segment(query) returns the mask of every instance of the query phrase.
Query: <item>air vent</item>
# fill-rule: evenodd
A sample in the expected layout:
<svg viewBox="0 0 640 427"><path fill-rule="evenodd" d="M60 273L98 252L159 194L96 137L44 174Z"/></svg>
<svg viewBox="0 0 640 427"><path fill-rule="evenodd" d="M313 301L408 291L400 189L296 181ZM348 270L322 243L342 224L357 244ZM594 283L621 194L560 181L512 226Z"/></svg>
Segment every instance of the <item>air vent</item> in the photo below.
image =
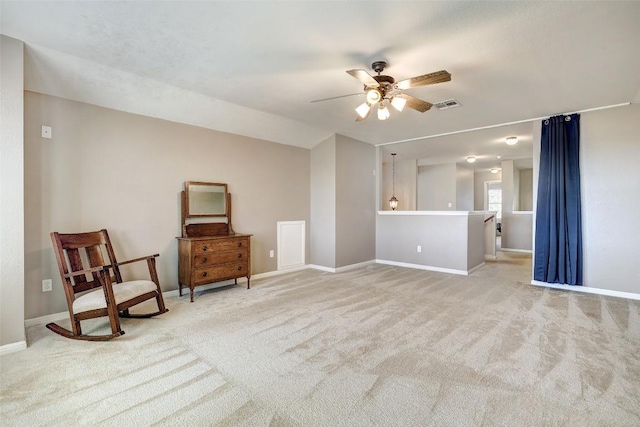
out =
<svg viewBox="0 0 640 427"><path fill-rule="evenodd" d="M458 107L462 105L459 102L454 99L451 99L443 101L434 104L439 110L443 110Z"/></svg>

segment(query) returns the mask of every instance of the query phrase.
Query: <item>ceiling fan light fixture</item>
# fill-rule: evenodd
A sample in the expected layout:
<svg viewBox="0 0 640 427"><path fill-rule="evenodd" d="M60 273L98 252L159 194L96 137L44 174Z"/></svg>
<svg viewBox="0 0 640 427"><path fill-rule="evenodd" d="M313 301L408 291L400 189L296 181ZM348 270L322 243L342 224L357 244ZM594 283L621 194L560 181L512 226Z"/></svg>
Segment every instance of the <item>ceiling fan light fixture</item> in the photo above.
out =
<svg viewBox="0 0 640 427"><path fill-rule="evenodd" d="M371 106L366 102L360 105L355 109L357 113L360 117L364 119L368 114L371 108Z"/></svg>
<svg viewBox="0 0 640 427"><path fill-rule="evenodd" d="M392 97L391 104L396 110L401 112L404 108L407 102L407 100L403 98L395 96L397 97Z"/></svg>
<svg viewBox="0 0 640 427"><path fill-rule="evenodd" d="M476 157L472 156L468 156L470 157L467 157L466 161L469 163L474 163L476 161Z"/></svg>
<svg viewBox="0 0 640 427"><path fill-rule="evenodd" d="M389 118L390 114L389 109L385 106L383 102L380 102L378 112L378 119L381 120L385 120Z"/></svg>
<svg viewBox="0 0 640 427"><path fill-rule="evenodd" d="M518 137L514 136L510 136L505 139L505 143L508 145L514 145L518 143Z"/></svg>
<svg viewBox="0 0 640 427"><path fill-rule="evenodd" d="M366 92L366 97L367 101L370 105L374 105L382 100L382 95L380 91L376 89L371 89Z"/></svg>

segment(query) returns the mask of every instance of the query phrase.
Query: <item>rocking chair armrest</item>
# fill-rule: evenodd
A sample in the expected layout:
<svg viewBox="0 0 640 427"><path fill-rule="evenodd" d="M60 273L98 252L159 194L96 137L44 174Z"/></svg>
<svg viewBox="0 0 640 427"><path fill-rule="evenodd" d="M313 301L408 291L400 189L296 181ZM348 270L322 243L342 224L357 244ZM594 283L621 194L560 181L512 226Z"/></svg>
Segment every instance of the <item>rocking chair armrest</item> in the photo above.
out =
<svg viewBox="0 0 640 427"><path fill-rule="evenodd" d="M119 266L127 264L141 261L146 260L153 258L159 257L159 254L153 254L155 255L151 255L138 258L120 262L115 263L115 265Z"/></svg>
<svg viewBox="0 0 640 427"><path fill-rule="evenodd" d="M109 265L105 265L103 266L99 266L91 268L75 271L70 272L64 275L65 278L72 278L76 276L83 275L104 270L104 271L108 271L113 266Z"/></svg>

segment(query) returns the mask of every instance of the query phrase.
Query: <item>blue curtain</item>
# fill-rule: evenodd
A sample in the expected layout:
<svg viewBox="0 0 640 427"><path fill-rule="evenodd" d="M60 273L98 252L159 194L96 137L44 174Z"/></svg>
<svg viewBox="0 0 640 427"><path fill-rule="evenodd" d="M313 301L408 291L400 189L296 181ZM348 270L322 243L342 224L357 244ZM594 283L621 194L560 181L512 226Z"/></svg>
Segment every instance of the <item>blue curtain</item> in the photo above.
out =
<svg viewBox="0 0 640 427"><path fill-rule="evenodd" d="M579 155L580 136L579 129L580 115L575 114L567 116L554 116L542 122L541 146L536 221L534 265L534 279L541 282L575 285L583 285L582 272L583 268Z"/></svg>

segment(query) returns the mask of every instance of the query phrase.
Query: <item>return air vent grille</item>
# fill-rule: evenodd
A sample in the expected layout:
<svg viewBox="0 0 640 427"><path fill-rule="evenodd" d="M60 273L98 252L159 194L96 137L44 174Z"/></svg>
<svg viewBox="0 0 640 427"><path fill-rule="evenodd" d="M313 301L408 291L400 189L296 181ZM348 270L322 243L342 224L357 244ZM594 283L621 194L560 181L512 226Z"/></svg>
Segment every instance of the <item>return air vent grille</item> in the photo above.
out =
<svg viewBox="0 0 640 427"><path fill-rule="evenodd" d="M458 107L462 105L456 100L454 99L450 99L448 100L442 101L435 104L434 104L439 110L443 110Z"/></svg>

